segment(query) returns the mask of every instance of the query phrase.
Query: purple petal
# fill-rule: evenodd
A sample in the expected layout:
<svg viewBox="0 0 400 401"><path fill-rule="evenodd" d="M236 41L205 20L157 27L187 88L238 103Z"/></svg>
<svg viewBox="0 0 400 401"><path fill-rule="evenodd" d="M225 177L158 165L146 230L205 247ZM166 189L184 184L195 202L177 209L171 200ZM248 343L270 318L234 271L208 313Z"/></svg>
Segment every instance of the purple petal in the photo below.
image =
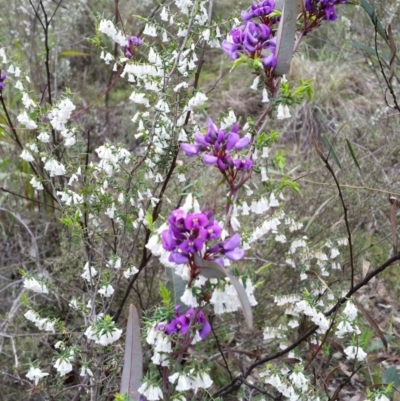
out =
<svg viewBox="0 0 400 401"><path fill-rule="evenodd" d="M222 229L216 221L214 221L214 223L206 228L207 232L207 235L208 239L216 239L220 237L222 230Z"/></svg>
<svg viewBox="0 0 400 401"><path fill-rule="evenodd" d="M239 135L236 133L232 132L228 134L228 139L226 144L226 148L227 150L231 150L233 147L237 147L235 145L237 144L239 140Z"/></svg>
<svg viewBox="0 0 400 401"><path fill-rule="evenodd" d="M234 147L236 148L234 149L240 150L248 146L250 142L250 139L248 137L244 137L237 141L237 142Z"/></svg>
<svg viewBox="0 0 400 401"><path fill-rule="evenodd" d="M275 55L271 53L270 55L263 57L262 63L264 66L265 67L275 67L276 63L277 63L277 59Z"/></svg>
<svg viewBox="0 0 400 401"><path fill-rule="evenodd" d="M199 334L202 339L205 339L211 332L211 327L210 323L206 320L203 325L203 327L199 330Z"/></svg>
<svg viewBox="0 0 400 401"><path fill-rule="evenodd" d="M187 256L181 253L176 252L172 252L169 257L169 261L173 262L177 264L183 264L188 263L189 260Z"/></svg>
<svg viewBox="0 0 400 401"><path fill-rule="evenodd" d="M204 244L204 240L201 238L196 238L198 239L194 240L194 248L199 252L201 252L203 248Z"/></svg>
<svg viewBox="0 0 400 401"><path fill-rule="evenodd" d="M167 229L163 231L161 235L163 248L168 251L172 251L176 249L177 243L170 229Z"/></svg>
<svg viewBox="0 0 400 401"><path fill-rule="evenodd" d="M225 251L229 251L233 250L239 246L241 241L240 235L238 234L234 234L234 235L222 243L222 246Z"/></svg>
<svg viewBox="0 0 400 401"><path fill-rule="evenodd" d="M209 143L208 143L206 139L207 139L205 135L204 136L201 132L197 132L195 135L195 139L197 143L206 147L207 147L211 144Z"/></svg>
<svg viewBox="0 0 400 401"><path fill-rule="evenodd" d="M178 319L173 319L170 323L165 326L165 332L168 336L169 335L173 333L177 333L178 331L178 329L177 324L179 323Z"/></svg>
<svg viewBox="0 0 400 401"><path fill-rule="evenodd" d="M199 145L195 145L186 143L182 143L181 145L181 149L185 152L187 156L195 156L199 154L201 149Z"/></svg>
<svg viewBox="0 0 400 401"><path fill-rule="evenodd" d="M195 214L189 214L185 219L184 224L186 228L186 229L191 230L194 228L205 227L208 223L208 219L206 215L202 213L197 213Z"/></svg>
<svg viewBox="0 0 400 401"><path fill-rule="evenodd" d="M229 259L235 261L241 260L243 258L244 254L244 250L239 248L233 249L235 250L225 252L225 256Z"/></svg>
<svg viewBox="0 0 400 401"><path fill-rule="evenodd" d="M239 58L238 49L239 51L239 46L233 43L228 41L229 40L224 40L221 46L223 50L230 58L234 60L238 58Z"/></svg>
<svg viewBox="0 0 400 401"><path fill-rule="evenodd" d="M217 163L218 159L217 157L209 154L204 154L202 159L205 164L211 165L215 165Z"/></svg>
<svg viewBox="0 0 400 401"><path fill-rule="evenodd" d="M217 164L219 169L223 171L227 170L228 166L219 158L218 157Z"/></svg>

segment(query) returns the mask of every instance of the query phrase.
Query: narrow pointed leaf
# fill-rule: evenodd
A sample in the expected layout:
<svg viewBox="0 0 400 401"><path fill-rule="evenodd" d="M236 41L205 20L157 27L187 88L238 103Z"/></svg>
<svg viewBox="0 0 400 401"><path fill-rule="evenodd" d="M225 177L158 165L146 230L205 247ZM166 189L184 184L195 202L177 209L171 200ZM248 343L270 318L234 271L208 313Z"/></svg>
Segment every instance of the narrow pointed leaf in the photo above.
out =
<svg viewBox="0 0 400 401"><path fill-rule="evenodd" d="M180 311L181 314L185 312L188 308L180 299L184 292L186 287L186 284L181 277L174 273L174 269L167 267L166 269L166 273L168 280L166 286L170 292L172 304L176 306L179 305L181 306Z"/></svg>
<svg viewBox="0 0 400 401"><path fill-rule="evenodd" d="M387 351L388 347L388 344L386 339L379 326L366 310L360 303L355 300L353 300L355 304L361 313L368 322L374 331L377 336L379 337L383 344Z"/></svg>
<svg viewBox="0 0 400 401"><path fill-rule="evenodd" d="M392 238L393 251L395 255L397 252L398 239L397 232L396 215L397 217L397 199L395 198L390 198L391 206L390 222L391 226Z"/></svg>
<svg viewBox="0 0 400 401"><path fill-rule="evenodd" d="M376 49L372 47L365 45L361 43L350 41L351 46L358 49L363 50L369 53L374 56L376 56ZM385 61L387 64L390 61L388 56L386 55L379 54L379 57Z"/></svg>
<svg viewBox="0 0 400 401"><path fill-rule="evenodd" d="M397 51L393 35L392 29L390 23L388 26L387 32L389 44L390 52L390 75L388 79L390 83L395 73L395 60Z"/></svg>
<svg viewBox="0 0 400 401"><path fill-rule="evenodd" d="M385 30L381 22L378 18L374 8L367 0L361 0L360 3L361 7L365 10L375 28L382 38L388 43L388 38Z"/></svg>
<svg viewBox="0 0 400 401"><path fill-rule="evenodd" d="M322 137L328 149L329 153L330 156L331 154L333 159L340 169L342 169L342 167L338 158L335 152L331 143L326 135L323 135Z"/></svg>
<svg viewBox="0 0 400 401"><path fill-rule="evenodd" d="M242 284L236 277L229 274L222 266L215 262L211 261L206 261L199 256L200 255L195 254L194 260L197 267L200 269L200 273L205 277L210 278L223 278L228 277L231 283L237 291L238 296L247 325L250 330L253 326L253 317L251 305L247 294Z"/></svg>
<svg viewBox="0 0 400 401"><path fill-rule="evenodd" d="M194 257L194 261L196 265L200 270L200 272L204 277L209 278L224 278L229 276L225 269L219 264L215 262L211 261L207 261L203 259L197 254L195 254Z"/></svg>
<svg viewBox="0 0 400 401"><path fill-rule="evenodd" d="M138 313L136 308L132 303L129 308L129 314L127 326L124 360L120 391L121 394L128 394L134 401L138 401L140 397L138 390L140 386L143 375L143 357L141 344L140 325Z"/></svg>
<svg viewBox="0 0 400 401"><path fill-rule="evenodd" d="M333 199L337 196L336 195L329 198L321 205L318 208L307 224L304 230L305 231L309 230L308 229L311 225L315 219L320 213L325 206Z"/></svg>
<svg viewBox="0 0 400 401"><path fill-rule="evenodd" d="M360 171L361 171L361 169L357 159L355 155L354 151L350 142L347 138L346 141L346 142L349 150L354 162Z"/></svg>
<svg viewBox="0 0 400 401"><path fill-rule="evenodd" d="M283 5L282 14L278 29L276 44L276 50L275 54L277 58L277 63L274 70L277 75L282 75L288 72L292 58L295 40L297 14L298 16L297 7L297 0L285 0Z"/></svg>
<svg viewBox="0 0 400 401"><path fill-rule="evenodd" d="M59 55L63 57L86 57L91 56L89 55L91 54L78 51L70 50L60 51Z"/></svg>

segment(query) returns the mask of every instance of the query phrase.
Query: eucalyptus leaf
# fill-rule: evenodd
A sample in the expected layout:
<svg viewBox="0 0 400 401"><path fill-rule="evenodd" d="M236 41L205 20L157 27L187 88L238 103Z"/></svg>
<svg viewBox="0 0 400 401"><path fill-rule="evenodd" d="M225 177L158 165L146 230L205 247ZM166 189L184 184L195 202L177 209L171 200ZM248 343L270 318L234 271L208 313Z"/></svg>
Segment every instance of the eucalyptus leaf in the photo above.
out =
<svg viewBox="0 0 400 401"><path fill-rule="evenodd" d="M231 283L237 291L238 297L240 301L242 309L248 328L252 330L253 324L253 317L251 305L247 294L243 286L239 280L234 276L230 275L221 265L215 262L202 259L198 254L195 254L194 259L196 265L199 269L202 275L207 278L223 278L228 277Z"/></svg>
<svg viewBox="0 0 400 401"><path fill-rule="evenodd" d="M129 308L129 315L127 325L126 339L123 370L121 379L120 394L126 394L134 400L139 400L140 396L138 390L140 386L143 375L143 357L141 343L140 327L139 316L136 308L132 303Z"/></svg>
<svg viewBox="0 0 400 401"><path fill-rule="evenodd" d="M274 70L277 75L283 75L288 72L293 54L296 30L296 24L298 13L298 4L297 0L284 0L281 19L279 24L276 43L276 49L275 54L277 58L277 63Z"/></svg>
<svg viewBox="0 0 400 401"><path fill-rule="evenodd" d="M174 272L174 269L167 267L166 269L166 273L168 280L166 284L171 296L171 301L174 306L180 305L180 313L184 313L188 308L181 300L181 296L182 296L186 288L186 284L183 279Z"/></svg>

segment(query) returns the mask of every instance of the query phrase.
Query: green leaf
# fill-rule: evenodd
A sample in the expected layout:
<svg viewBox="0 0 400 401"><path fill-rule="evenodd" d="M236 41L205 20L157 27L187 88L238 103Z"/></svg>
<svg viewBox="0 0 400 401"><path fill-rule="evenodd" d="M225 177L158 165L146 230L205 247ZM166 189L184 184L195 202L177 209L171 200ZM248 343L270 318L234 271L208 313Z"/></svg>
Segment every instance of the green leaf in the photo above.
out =
<svg viewBox="0 0 400 401"><path fill-rule="evenodd" d="M356 157L353 149L349 140L347 139L346 138L346 142L351 155L353 159L353 160L360 171L361 171L361 170L360 166Z"/></svg>
<svg viewBox="0 0 400 401"><path fill-rule="evenodd" d="M322 135L322 137L329 151L329 154L333 156L332 157L340 169L342 169L342 167L338 158L335 152L331 143L326 135Z"/></svg>
<svg viewBox="0 0 400 401"><path fill-rule="evenodd" d="M388 43L388 37L384 28L382 24L378 18L374 8L367 0L360 0L360 4L362 7L366 12L375 28L382 38Z"/></svg>
<svg viewBox="0 0 400 401"><path fill-rule="evenodd" d="M286 163L286 159L282 151L283 150L278 150L274 158L274 161L280 170L283 171L284 167Z"/></svg>
<svg viewBox="0 0 400 401"><path fill-rule="evenodd" d="M70 50L64 50L66 51L61 51L59 54L59 56L64 57L87 57L91 54L78 51Z"/></svg>
<svg viewBox="0 0 400 401"><path fill-rule="evenodd" d="M179 276L175 273L173 268L166 267L166 273L168 280L166 286L168 288L173 306L181 305L180 313L184 313L188 308L187 306L182 303L181 299L180 299L184 292L186 287L186 285L181 276Z"/></svg>
<svg viewBox="0 0 400 401"><path fill-rule="evenodd" d="M162 298L164 305L168 308L171 304L171 294L167 287L160 281L159 283L160 289L160 294Z"/></svg>
<svg viewBox="0 0 400 401"><path fill-rule="evenodd" d="M374 56L378 55L376 53L376 49L372 47L356 42L350 41L350 44L355 48L366 51L372 55ZM388 63L390 61L388 56L386 55L379 54L379 57Z"/></svg>
<svg viewBox="0 0 400 401"><path fill-rule="evenodd" d="M245 62L246 62L246 59L242 57L239 57L241 58L235 60L231 69L230 72L232 71L240 65Z"/></svg>
<svg viewBox="0 0 400 401"><path fill-rule="evenodd" d="M311 225L315 219L320 213L325 206L333 199L337 196L335 195L326 200L322 205L320 205L316 211L307 224L304 230L305 231L309 230L308 229Z"/></svg>
<svg viewBox="0 0 400 401"><path fill-rule="evenodd" d="M22 293L21 298L21 303L26 307L28 307L28 299L26 293Z"/></svg>
<svg viewBox="0 0 400 401"><path fill-rule="evenodd" d="M397 367L392 366L385 370L385 371L383 374L382 379L385 384L393 384L394 387L398 387L400 383L400 379L399 374L396 368Z"/></svg>

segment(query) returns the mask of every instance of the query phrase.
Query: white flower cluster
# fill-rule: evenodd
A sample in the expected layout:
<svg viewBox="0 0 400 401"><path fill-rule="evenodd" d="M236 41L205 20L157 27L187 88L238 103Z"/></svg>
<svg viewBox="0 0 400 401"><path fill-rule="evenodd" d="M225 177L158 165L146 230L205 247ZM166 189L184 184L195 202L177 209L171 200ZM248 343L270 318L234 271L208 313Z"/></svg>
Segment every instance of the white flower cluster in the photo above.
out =
<svg viewBox="0 0 400 401"><path fill-rule="evenodd" d="M352 334L354 333L358 335L361 333L358 327L354 322L357 316L357 309L353 303L349 300L346 304L339 322L335 333L338 338L343 338L347 334Z"/></svg>
<svg viewBox="0 0 400 401"><path fill-rule="evenodd" d="M41 158L44 163L44 169L49 172L50 177L66 175L66 169L64 165L56 160L57 159L51 159Z"/></svg>
<svg viewBox="0 0 400 401"><path fill-rule="evenodd" d="M33 366L31 366L29 370L26 375L26 376L29 380L34 381L35 386L37 386L40 379L49 375L49 374L44 372L40 369Z"/></svg>
<svg viewBox="0 0 400 401"><path fill-rule="evenodd" d="M278 392L280 392L283 396L288 397L290 401L297 401L300 397L296 392L294 388L289 381L284 379L285 378L281 378L278 374L274 373L275 374L268 375L265 380L265 383L271 385L276 388Z"/></svg>
<svg viewBox="0 0 400 401"><path fill-rule="evenodd" d="M84 271L81 276L83 278L87 281L90 282L92 278L93 278L98 274L97 270L93 267L90 266L89 262L86 262L86 263L84 267Z"/></svg>
<svg viewBox="0 0 400 401"><path fill-rule="evenodd" d="M109 20L104 19L100 21L99 26L98 28L100 32L108 36L115 42L121 46L123 47L127 45L127 39L124 33L116 28L113 23Z"/></svg>
<svg viewBox="0 0 400 401"><path fill-rule="evenodd" d="M50 332L55 333L55 322L47 318L40 318L39 314L32 310L28 310L24 315L25 318L30 321L33 322L38 329Z"/></svg>
<svg viewBox="0 0 400 401"><path fill-rule="evenodd" d="M238 297L237 292L233 285L229 284L229 279L227 278L224 280L228 283L224 286L215 288L212 296L209 302L213 305L215 314L220 314L234 312L239 310L240 306L240 302Z"/></svg>
<svg viewBox="0 0 400 401"><path fill-rule="evenodd" d="M31 178L30 183L31 184L33 188L39 191L44 189L42 182L38 180L36 176L32 176L32 180Z"/></svg>
<svg viewBox="0 0 400 401"><path fill-rule="evenodd" d="M148 401L152 401L163 400L163 393L160 387L145 382L139 387L138 392L144 396Z"/></svg>
<svg viewBox="0 0 400 401"><path fill-rule="evenodd" d="M106 346L115 342L121 337L122 333L122 329L117 329L114 322L110 320L110 316L102 316L97 319L97 321L86 329L85 334L88 339L94 340L96 344L99 344L103 346ZM107 318L107 327L100 328L105 320Z"/></svg>
<svg viewBox="0 0 400 401"><path fill-rule="evenodd" d="M39 281L32 277L25 277L24 280L24 287L35 292L44 294L48 294L49 292L47 287L43 282L39 282Z"/></svg>
<svg viewBox="0 0 400 401"><path fill-rule="evenodd" d="M52 109L48 116L50 122L54 129L61 131L63 131L67 129L65 125L69 119L71 115L73 110L77 107L72 103L70 99L66 98L66 99L62 100L59 104Z"/></svg>
<svg viewBox="0 0 400 401"><path fill-rule="evenodd" d="M122 147L117 147L113 145L106 144L101 146L95 150L101 160L98 165L98 169L105 172L107 175L111 176L115 172L120 170L120 163L128 164L130 162L131 156L129 151Z"/></svg>
<svg viewBox="0 0 400 401"><path fill-rule="evenodd" d="M349 346L343 350L349 360L356 360L360 362L361 362L366 359L367 355L367 353L363 351L361 347L355 346Z"/></svg>
<svg viewBox="0 0 400 401"><path fill-rule="evenodd" d="M318 311L313 307L305 300L297 302L294 306L294 313L302 313L311 318L314 323L319 326L317 333L323 334L329 329L330 325L329 321L324 314Z"/></svg>
<svg viewBox="0 0 400 401"><path fill-rule="evenodd" d="M67 355L65 355L57 359L54 365L57 371L60 375L60 376L64 376L73 370L72 362L74 358L74 351L71 349L68 354L65 352L67 351L63 352Z"/></svg>
<svg viewBox="0 0 400 401"><path fill-rule="evenodd" d="M161 328L163 323L161 323L156 326L153 326L149 328L146 339L147 343L153 346L154 350L153 358L151 358L154 364L164 366L169 366L169 361L167 355L172 352L172 347L170 338L160 329L157 329L157 326Z"/></svg>
<svg viewBox="0 0 400 401"><path fill-rule="evenodd" d="M102 286L101 286L99 290L98 289L98 294L99 294L107 298L112 296L114 293L114 289L110 284L106 284Z"/></svg>
<svg viewBox="0 0 400 401"><path fill-rule="evenodd" d="M20 114L17 117L18 122L25 126L26 128L31 129L37 129L38 127L36 123L29 117L26 111L25 111Z"/></svg>
<svg viewBox="0 0 400 401"><path fill-rule="evenodd" d="M74 205L81 204L85 201L84 200L82 196L68 189L64 190L66 191L57 191L57 195L61 197L61 202L65 203L65 205L69 206Z"/></svg>
<svg viewBox="0 0 400 401"><path fill-rule="evenodd" d="M168 377L169 382L173 384L177 383L176 388L175 386L176 391L181 392L192 390L196 392L201 388L206 389L212 386L213 382L207 372L197 372L194 375L194 371L192 368L188 374L177 372Z"/></svg>

